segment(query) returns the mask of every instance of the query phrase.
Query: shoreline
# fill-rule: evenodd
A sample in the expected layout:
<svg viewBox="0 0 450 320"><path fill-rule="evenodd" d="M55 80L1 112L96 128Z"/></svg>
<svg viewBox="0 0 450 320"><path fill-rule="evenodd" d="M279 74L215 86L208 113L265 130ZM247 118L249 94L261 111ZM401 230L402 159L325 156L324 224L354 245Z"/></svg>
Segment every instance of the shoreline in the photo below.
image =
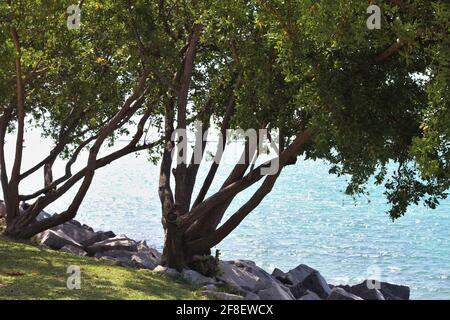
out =
<svg viewBox="0 0 450 320"><path fill-rule="evenodd" d="M403 285L392 284L369 279L353 286L329 284L318 270L302 264L286 272L275 268L271 274L257 265L254 261L246 260L218 261L220 272L216 275L208 277L192 269L185 269L181 272L161 266L161 253L156 249L147 245L146 241L139 241L131 239L124 235L117 235L111 231L96 231L91 227L76 220L72 220L57 227L43 232L35 237L39 245L67 253L103 260L108 260L114 263L125 267L152 270L156 273L162 273L175 278L181 278L188 283L202 288L204 294L212 298L220 300L409 300L410 294L410 288ZM51 216L43 211L37 218L38 220Z"/></svg>

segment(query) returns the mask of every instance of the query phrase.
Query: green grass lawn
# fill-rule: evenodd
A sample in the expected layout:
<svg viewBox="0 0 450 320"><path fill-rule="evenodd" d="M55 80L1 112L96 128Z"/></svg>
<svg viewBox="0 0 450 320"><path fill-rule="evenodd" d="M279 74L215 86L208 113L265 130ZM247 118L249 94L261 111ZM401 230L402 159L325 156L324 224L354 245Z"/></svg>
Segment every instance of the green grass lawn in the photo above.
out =
<svg viewBox="0 0 450 320"><path fill-rule="evenodd" d="M22 243L13 242L0 235L0 300L5 299L140 299L205 299L202 295L194 288L182 282L161 275L157 275L148 270L139 270L112 265L107 262L49 250ZM81 270L81 290L68 290L66 284L69 275L66 269L72 265L79 266Z"/></svg>

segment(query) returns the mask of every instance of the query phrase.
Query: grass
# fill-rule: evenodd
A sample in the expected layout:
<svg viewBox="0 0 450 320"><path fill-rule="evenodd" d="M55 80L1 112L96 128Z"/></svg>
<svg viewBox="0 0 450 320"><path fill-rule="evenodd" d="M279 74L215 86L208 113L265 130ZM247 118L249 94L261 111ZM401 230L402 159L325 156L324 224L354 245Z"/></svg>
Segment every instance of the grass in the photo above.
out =
<svg viewBox="0 0 450 320"><path fill-rule="evenodd" d="M117 266L105 261L99 261L92 258L80 257L73 255L49 250L23 243L14 242L0 235L0 300L7 299L62 299L66 300L79 299L100 300L98 299L117 300L121 299L144 300L205 299L197 289L182 282L162 275L155 274L149 270L139 270ZM79 266L81 270L81 290L68 290L66 283L69 276L66 269L70 266Z"/></svg>

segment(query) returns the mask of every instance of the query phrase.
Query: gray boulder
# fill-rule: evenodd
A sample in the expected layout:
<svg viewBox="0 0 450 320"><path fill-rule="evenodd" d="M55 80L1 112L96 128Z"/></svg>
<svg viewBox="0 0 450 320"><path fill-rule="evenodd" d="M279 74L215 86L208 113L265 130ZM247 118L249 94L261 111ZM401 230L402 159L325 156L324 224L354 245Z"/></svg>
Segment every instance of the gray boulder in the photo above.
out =
<svg viewBox="0 0 450 320"><path fill-rule="evenodd" d="M87 254L88 253L81 248L77 246L71 245L66 245L59 250L62 252L64 252L81 256L86 256Z"/></svg>
<svg viewBox="0 0 450 320"><path fill-rule="evenodd" d="M93 256L98 259L109 260L113 261L117 264L126 267L135 267L135 265L132 260L133 253L129 251L125 250L111 250L103 252L98 252Z"/></svg>
<svg viewBox="0 0 450 320"><path fill-rule="evenodd" d="M300 264L300 265L293 269L292 269L286 273L285 273L279 269L275 268L271 276L273 276L279 281L285 284L290 285L295 285L299 283L303 282L304 279L312 273L318 270L316 270L306 265L302 264Z"/></svg>
<svg viewBox="0 0 450 320"><path fill-rule="evenodd" d="M80 244L84 241L89 238L93 235L93 233L87 230L72 223L67 223L60 225L53 228L50 230L57 231L63 233L75 241Z"/></svg>
<svg viewBox="0 0 450 320"><path fill-rule="evenodd" d="M66 234L60 230L47 230L37 235L37 239L40 245L48 247L55 250L60 250L63 246L69 245L77 247L82 248L81 244L80 244Z"/></svg>
<svg viewBox="0 0 450 320"><path fill-rule="evenodd" d="M298 299L303 296L307 293L308 289L305 288L302 284L303 283L299 283L293 286L290 286L289 288L293 296L297 299Z"/></svg>
<svg viewBox="0 0 450 320"><path fill-rule="evenodd" d="M116 236L116 237L104 240L96 243L86 248L89 255L95 255L96 253L109 251L114 250L120 250L133 252L137 252L137 242L124 236Z"/></svg>
<svg viewBox="0 0 450 320"><path fill-rule="evenodd" d="M329 294L328 300L363 300L362 298L355 295L346 291L342 288L338 287L334 287L336 288L333 288L330 295Z"/></svg>
<svg viewBox="0 0 450 320"><path fill-rule="evenodd" d="M95 258L99 258L107 256L113 258L126 258L131 261L131 257L132 257L134 253L126 250L108 250L110 251L99 252L94 255Z"/></svg>
<svg viewBox="0 0 450 320"><path fill-rule="evenodd" d="M293 285L292 281L289 278L286 273L281 270L277 268L275 268L272 273L272 276L276 278L277 280L286 285Z"/></svg>
<svg viewBox="0 0 450 320"><path fill-rule="evenodd" d="M146 241L144 240L140 240L142 241L138 241L137 244L138 251L141 251L150 249L150 247L148 246Z"/></svg>
<svg viewBox="0 0 450 320"><path fill-rule="evenodd" d="M208 285L204 285L201 289L203 289L205 291L217 291L218 289L218 287L214 284L206 284Z"/></svg>
<svg viewBox="0 0 450 320"><path fill-rule="evenodd" d="M104 232L102 231L97 231L99 232L92 233L91 236L80 242L81 245L83 245L83 247L88 247L98 242L99 242L112 238L116 237L116 235L111 231ZM85 230L88 230L86 229L82 228Z"/></svg>
<svg viewBox="0 0 450 320"><path fill-rule="evenodd" d="M239 266L235 265L233 261L220 261L219 266L221 270L221 275L216 277L217 279L238 290L249 291L255 292L257 288L256 284L259 278L254 274L244 268L240 268Z"/></svg>
<svg viewBox="0 0 450 320"><path fill-rule="evenodd" d="M94 232L94 229L91 227L85 224L83 224L82 227L83 228L89 231Z"/></svg>
<svg viewBox="0 0 450 320"><path fill-rule="evenodd" d="M360 297L365 300L386 300L381 292L381 291L375 288L372 288L367 285L366 281L362 282L362 283L352 286L344 285L346 286L336 286L342 288L346 291Z"/></svg>
<svg viewBox="0 0 450 320"><path fill-rule="evenodd" d="M328 284L318 271L314 271L309 275L301 282L301 286L302 286L306 289L311 291L317 294L320 298L325 299L331 294L331 290Z"/></svg>
<svg viewBox="0 0 450 320"><path fill-rule="evenodd" d="M410 294L410 288L406 286L398 285L385 282L378 282L379 288L380 289L374 288L375 280L366 280L361 283L353 286L339 286L350 292L361 297L366 300L409 300Z"/></svg>
<svg viewBox="0 0 450 320"><path fill-rule="evenodd" d="M79 228L82 228L82 224L78 221L73 219L68 221L65 223L71 224Z"/></svg>
<svg viewBox="0 0 450 320"><path fill-rule="evenodd" d="M205 295L213 299L218 300L242 300L245 299L241 296L223 292L212 291L206 290L202 292Z"/></svg>
<svg viewBox="0 0 450 320"><path fill-rule="evenodd" d="M311 301L322 300L317 294L311 291L307 290L303 296L298 299L299 300Z"/></svg>
<svg viewBox="0 0 450 320"><path fill-rule="evenodd" d="M220 261L219 266L221 270L221 275L216 277L218 280L223 282L240 292L257 292L271 287L273 283L279 283L274 277L258 266L253 261L243 260L236 260L234 261Z"/></svg>
<svg viewBox="0 0 450 320"><path fill-rule="evenodd" d="M260 286L263 285L267 286L271 283L276 281L276 279L271 275L263 269L259 267L255 264L255 262L248 260L234 260L234 265L241 269L243 269L252 274L258 277L259 279L258 281Z"/></svg>
<svg viewBox="0 0 450 320"><path fill-rule="evenodd" d="M214 279L206 277L199 273L193 270L188 269L184 269L181 274L184 280L191 284L199 286L204 285L211 284L215 284L216 282Z"/></svg>
<svg viewBox="0 0 450 320"><path fill-rule="evenodd" d="M145 252L137 252L131 256L131 260L135 267L142 269L148 269L152 270L160 264L160 259L155 259L152 255Z"/></svg>
<svg viewBox="0 0 450 320"><path fill-rule="evenodd" d="M380 290L386 300L409 300L410 296L410 288L407 286L399 285L383 282L381 282Z"/></svg>
<svg viewBox="0 0 450 320"><path fill-rule="evenodd" d="M273 282L269 288L261 290L258 292L258 296L259 296L261 300L295 300L295 298L288 289L281 284L274 282Z"/></svg>
<svg viewBox="0 0 450 320"><path fill-rule="evenodd" d="M160 261L162 257L162 253L161 253L156 249L152 247L149 247L146 243L146 241L139 241L137 244L137 251L140 252L142 252L151 255L153 259Z"/></svg>
<svg viewBox="0 0 450 320"><path fill-rule="evenodd" d="M159 274L163 274L173 278L182 276L181 275L180 272L177 271L177 270L159 265L153 269L153 271L154 273Z"/></svg>
<svg viewBox="0 0 450 320"><path fill-rule="evenodd" d="M261 298L256 294L252 292L247 292L245 295L244 300L261 300Z"/></svg>
<svg viewBox="0 0 450 320"><path fill-rule="evenodd" d="M151 269L152 270L159 265L160 265L161 261L162 254L154 248L148 247L145 241L139 241L137 244L137 253L133 255L132 260L137 264L135 265L139 268Z"/></svg>
<svg viewBox="0 0 450 320"><path fill-rule="evenodd" d="M44 211L41 211L37 216L36 218L35 218L38 222L51 217L52 216L48 213Z"/></svg>

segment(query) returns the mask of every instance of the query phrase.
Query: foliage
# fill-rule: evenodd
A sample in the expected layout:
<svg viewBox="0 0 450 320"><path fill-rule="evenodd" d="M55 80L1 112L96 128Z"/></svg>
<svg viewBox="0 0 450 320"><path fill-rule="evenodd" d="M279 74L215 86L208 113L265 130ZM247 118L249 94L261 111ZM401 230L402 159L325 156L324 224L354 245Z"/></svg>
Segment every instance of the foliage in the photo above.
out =
<svg viewBox="0 0 450 320"><path fill-rule="evenodd" d="M149 73L147 81L146 105L155 108L151 123L163 135L163 123L184 127L182 116L185 112L188 127L195 119L209 124L210 118L219 127L225 120L230 96L236 99L227 128L267 128L273 133L279 133L284 146L288 146L301 132L312 131L312 138L301 151L308 158L329 160L331 173L351 176L346 193L353 195L364 193L370 178L385 186L387 201L392 205L389 214L394 219L404 215L409 205L421 202L432 208L447 197L450 182L449 153L450 110L449 105L449 4L444 0L388 1L378 3L382 10L381 30L370 30L366 27L367 7L376 1L221 0L201 1L152 0L116 1L84 1L81 30L68 31L65 27L67 1L11 1L0 3L0 106L9 105L14 98L14 62L17 53L10 37L10 28L15 27L21 36L22 46L21 59L26 74L41 63L50 69L45 76L32 79L26 100L28 120L44 129L44 135L57 139L61 126L68 117L80 118L75 133L96 131L120 109L121 102L127 98L143 70ZM201 30L191 71L186 62L195 30ZM80 144L81 138L68 145L63 156ZM181 79L188 83L185 106ZM392 174L386 168L390 162L399 166ZM125 126L115 134L127 133ZM156 160L154 153L149 159Z"/></svg>

